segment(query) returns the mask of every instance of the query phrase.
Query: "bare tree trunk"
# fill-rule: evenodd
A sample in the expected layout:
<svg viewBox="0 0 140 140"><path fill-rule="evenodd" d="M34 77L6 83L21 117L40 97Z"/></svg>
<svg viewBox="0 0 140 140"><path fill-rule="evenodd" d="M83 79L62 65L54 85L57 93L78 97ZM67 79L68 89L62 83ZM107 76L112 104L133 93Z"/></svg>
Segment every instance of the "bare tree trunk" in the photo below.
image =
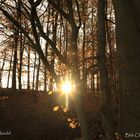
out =
<svg viewBox="0 0 140 140"><path fill-rule="evenodd" d="M82 82L80 78L80 72L78 66L78 49L77 42L79 31L81 25L81 21L79 12L79 8L78 1L76 1L77 8L79 16L79 24L77 25L74 19L73 2L71 1L67 1L67 3L69 11L69 17L68 21L69 21L71 27L71 31L70 54L71 69L72 77L73 81L78 85L76 85L75 104L76 112L78 117L79 123L80 121L81 132L83 140L89 140L91 139L89 134L89 130L87 124L85 113L82 104L82 97L84 93L82 92L84 91Z"/></svg>
<svg viewBox="0 0 140 140"><path fill-rule="evenodd" d="M41 64L40 60L40 56L38 59L38 63L36 76L36 81L35 90L38 90L39 86L39 78L40 66L40 62Z"/></svg>
<svg viewBox="0 0 140 140"><path fill-rule="evenodd" d="M106 37L105 20L105 0L98 0L98 39L99 55L98 53L99 61L98 59L100 73L100 77L101 93L103 97L103 106L104 104L103 113L103 125L106 135L106 139L109 140L113 139L114 131L114 125L111 105L110 100L111 96L109 86L108 71L106 57Z"/></svg>
<svg viewBox="0 0 140 140"><path fill-rule="evenodd" d="M21 31L19 34L19 41L20 49L19 53L20 51L19 55L20 59L19 61L18 74L18 83L19 81L18 88L21 89L22 89L21 79L22 77L22 66L23 62L22 64L23 52L24 50L22 42L24 41L22 41L23 37ZM21 25L22 16L21 18L21 0L18 0L18 6L17 11L18 9L17 13L18 12L17 16L19 16L18 19L19 17L19 21Z"/></svg>
<svg viewBox="0 0 140 140"><path fill-rule="evenodd" d="M87 78L85 66L85 50L86 52L85 47L86 43L85 45L86 31L86 21L84 21L83 26L83 41L82 54L82 59L83 63L82 66L83 64L82 70L83 82L84 84L83 85L85 90L85 94L87 90Z"/></svg>
<svg viewBox="0 0 140 140"><path fill-rule="evenodd" d="M27 76L27 89L30 89L30 46L28 49L28 64L27 69L28 67Z"/></svg>
<svg viewBox="0 0 140 140"><path fill-rule="evenodd" d="M71 43L71 54L72 70L72 77L76 84L77 83L78 83L77 87L75 93L76 91L75 101L76 99L75 107L76 105L76 110L79 122L80 122L82 136L84 140L90 140L89 130L88 127L86 119L85 113L83 109L82 102L83 91L85 91L84 87L83 86L82 81L80 79L80 73L78 67L78 48L77 43L79 28L74 25L72 25Z"/></svg>
<svg viewBox="0 0 140 140"><path fill-rule="evenodd" d="M44 68L44 91L47 91L47 70L45 65ZM46 42L45 51L45 56L47 59L48 53L48 42Z"/></svg>
<svg viewBox="0 0 140 140"><path fill-rule="evenodd" d="M16 79L17 65L17 53L18 43L18 39L19 33L18 29L15 29L14 38L14 56L13 65L12 78L12 88L15 89L16 89Z"/></svg>
<svg viewBox="0 0 140 140"><path fill-rule="evenodd" d="M9 87L10 75L12 67L12 63L13 55L13 47L12 50L10 61L8 74L7 83L7 89Z"/></svg>
<svg viewBox="0 0 140 140"><path fill-rule="evenodd" d="M47 91L47 83L48 85L47 80L47 70L45 65L44 67L44 91ZM48 35L48 38L50 34L49 31L49 25L50 15L51 17L50 12L50 8L48 5L48 13L47 24L46 31ZM45 48L45 54L46 60L48 57L48 49L49 45L48 41L46 41Z"/></svg>
<svg viewBox="0 0 140 140"><path fill-rule="evenodd" d="M4 69L6 56L6 52L5 51L3 61L2 65L0 69L0 88L2 88L2 78Z"/></svg>
<svg viewBox="0 0 140 140"><path fill-rule="evenodd" d="M47 91L47 70L45 65L44 68L44 91ZM48 44L49 46L48 42L46 42L45 47L45 56L47 60L48 54ZM47 30L48 35L49 34L48 31L48 29ZM47 24L47 29L48 27L48 26Z"/></svg>
<svg viewBox="0 0 140 140"><path fill-rule="evenodd" d="M17 83L16 79L17 67L18 60L16 59L18 59L17 56L18 43L19 37L19 27L18 29L15 25L14 30L14 57L13 66L12 81L12 88L15 89L16 89ZM20 18L20 2L19 4L20 0L17 1L19 2L16 2L16 9L17 7L16 12L16 19L19 20Z"/></svg>
<svg viewBox="0 0 140 140"><path fill-rule="evenodd" d="M140 108L139 110L140 102L140 83L140 38L139 40L140 34L140 19L138 18L140 14L140 1L138 0L127 0L129 1L121 0L113 0L114 4L116 19L116 26L117 44L119 61L119 65L120 83L119 82L120 88L120 92L119 90L120 98L120 121L119 119L120 125L120 131L124 136L128 136L125 134L130 133L135 135L138 132L140 132ZM133 136L132 135L131 139L135 139L137 137Z"/></svg>
<svg viewBox="0 0 140 140"><path fill-rule="evenodd" d="M23 60L23 55L24 49L22 41L23 37L22 38L22 33L20 33L20 58L19 63L18 74L19 72L18 77L19 85L19 89L22 89L22 85L21 81L22 77L22 67L23 63L22 60L23 62L22 58Z"/></svg>
<svg viewBox="0 0 140 140"><path fill-rule="evenodd" d="M36 69L36 65L37 55L35 50L35 54L33 55L35 55L34 68L33 72L33 76L32 89L36 88L35 87L35 75Z"/></svg>

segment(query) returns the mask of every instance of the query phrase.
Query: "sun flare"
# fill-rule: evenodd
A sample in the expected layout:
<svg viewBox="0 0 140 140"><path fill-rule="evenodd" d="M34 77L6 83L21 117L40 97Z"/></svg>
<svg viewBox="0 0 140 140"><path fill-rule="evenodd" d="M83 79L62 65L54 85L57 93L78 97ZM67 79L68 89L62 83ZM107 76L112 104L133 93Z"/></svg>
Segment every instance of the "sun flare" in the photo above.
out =
<svg viewBox="0 0 140 140"><path fill-rule="evenodd" d="M62 91L67 94L71 92L72 91L72 87L70 82L68 81L66 81L66 82L62 84Z"/></svg>

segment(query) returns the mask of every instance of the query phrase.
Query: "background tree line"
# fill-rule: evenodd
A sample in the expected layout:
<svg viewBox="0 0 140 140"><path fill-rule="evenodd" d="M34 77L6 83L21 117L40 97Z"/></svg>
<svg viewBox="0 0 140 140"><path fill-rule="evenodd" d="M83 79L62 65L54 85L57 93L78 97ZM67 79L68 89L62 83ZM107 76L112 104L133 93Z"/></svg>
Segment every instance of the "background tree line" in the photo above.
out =
<svg viewBox="0 0 140 140"><path fill-rule="evenodd" d="M30 42L21 30L20 27L15 26L12 22L1 14L1 47L2 45L1 54L1 79L7 79L7 81L11 80L11 86L8 81L4 86L9 87L17 88L21 89L24 84L24 88L33 89L38 89L45 90L49 89L49 84L51 80L51 76L48 70L44 67L40 57L38 55L37 51L33 49L33 45L32 43L36 44L35 35L33 29L36 28L36 35L38 38L41 49L48 62L55 70L58 76L64 77L65 74L70 75L71 71L69 70L70 64L67 64L65 61L71 62L72 57L70 53L71 49L71 38L77 38L77 46L78 68L80 73L80 77L84 82L85 88L95 92L99 92L100 86L99 82L100 78L98 62L99 61L98 52L99 51L97 37L97 1L82 1L77 4L77 10L76 7L76 3L72 4L75 6L72 10L73 10L73 17L75 21L75 24L80 24L80 30L78 32L78 36L71 35L72 31L70 22L74 22L64 17L61 13L62 8L67 12L65 2L59 2L61 9L55 8L56 4L53 6L46 1L42 1L36 9L40 24L35 21L33 26L31 23L32 17L31 8L28 2L16 1L7 2L1 4L6 10L9 9L12 17L17 20L24 29L32 41ZM107 64L108 68L112 73L116 74L115 66L116 66L115 58L116 52L114 28L114 12L112 6L109 1L106 11L106 28L108 28L106 43L106 50L105 54L107 58ZM111 55L114 56L112 60L110 59ZM42 31L39 30L41 27Z"/></svg>
<svg viewBox="0 0 140 140"><path fill-rule="evenodd" d="M27 1L17 0L12 1L2 1L0 9L1 13L1 27L3 40L1 41L3 48L7 50L6 52L2 49L5 53L1 61L2 65L1 70L1 79L7 69L7 86L8 88L11 80L11 87L14 89L18 88L23 89L23 81L26 82L26 88L24 85L24 88L30 89L55 90L55 83L59 87L60 80L68 76L76 85L76 107L77 113L81 126L82 133L85 140L89 138L87 122L86 121L82 105L82 97L88 94L96 94L100 96L103 104L107 104L106 108L111 114L111 110L107 107L110 106L110 97L116 95L115 91L116 91L118 79L117 66L117 52L115 42L115 29L114 12L112 4L110 1L88 1L84 0L80 1L71 1L67 0L65 1L39 0L35 1L31 0ZM106 126L107 131L111 131L113 123L108 120L106 124L111 126ZM104 113L104 118L107 118L105 111ZM104 101L107 97L108 100Z"/></svg>

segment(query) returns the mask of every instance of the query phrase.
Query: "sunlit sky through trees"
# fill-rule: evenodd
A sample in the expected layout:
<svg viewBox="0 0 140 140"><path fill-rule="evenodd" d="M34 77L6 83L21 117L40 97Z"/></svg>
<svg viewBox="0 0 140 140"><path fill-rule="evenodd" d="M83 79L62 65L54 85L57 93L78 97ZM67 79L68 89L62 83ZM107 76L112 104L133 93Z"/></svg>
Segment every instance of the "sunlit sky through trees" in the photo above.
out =
<svg viewBox="0 0 140 140"><path fill-rule="evenodd" d="M25 90L26 88L43 90L45 89L50 90L48 89L56 90L56 85L55 81L49 71L45 68L43 63L37 52L33 48L31 42L28 41L27 36L19 29L8 19L0 12L0 42L1 46L0 51L0 56L1 82L1 86L5 88L12 86L13 70L14 65L15 57L17 58L16 67L16 88L18 89L20 83L22 86ZM40 29L39 29L37 21L34 23L36 27L36 33L38 37L40 46L49 64L53 66L56 73L59 76L64 80L67 74L70 78L71 70L60 59L60 53L67 62L72 64L71 43L71 32L72 34L71 24L65 17L62 13L57 12L57 10L47 3L49 2L43 0L36 8L37 15L39 18L42 28L42 29L47 36L54 44L59 52L57 54L52 47L49 41L45 39L43 34L40 34ZM80 79L84 79L87 89L93 89L97 92L100 86L100 73L98 67L98 52L97 27L97 1L89 1L83 0L78 2L78 9L75 2L73 5L73 9L74 19L77 26L80 20L81 24L79 30L77 41L78 51L77 49L78 57L78 70L80 74ZM30 14L32 14L29 8L31 7L30 2L22 1L19 5L20 11L17 11L15 7L17 6L15 2L9 1L5 1L2 5L5 10L9 9L12 16L19 21L20 25L22 25L29 36L33 42L37 42L34 31L32 30L33 26L30 20ZM108 0L108 6L106 9L106 14L108 30L106 34L106 54L107 59L114 57L113 62L112 62L114 66L111 66L110 62L107 60L109 70L113 68L115 70L115 54L116 56L115 34L114 29L115 31L114 11L113 7ZM62 2L61 4L63 11L67 13L68 9L66 5ZM17 43L17 56L15 56L15 43ZM21 70L21 81L19 76ZM15 35L18 30L17 38ZM21 17L16 17L18 15Z"/></svg>

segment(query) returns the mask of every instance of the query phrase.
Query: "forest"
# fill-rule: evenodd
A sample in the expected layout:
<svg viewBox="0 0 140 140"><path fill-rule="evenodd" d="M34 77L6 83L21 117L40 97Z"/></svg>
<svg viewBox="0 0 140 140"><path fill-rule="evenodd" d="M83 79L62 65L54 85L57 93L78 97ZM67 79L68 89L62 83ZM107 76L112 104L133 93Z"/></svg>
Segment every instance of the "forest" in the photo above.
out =
<svg viewBox="0 0 140 140"><path fill-rule="evenodd" d="M0 139L5 140L90 140L111 140L140 139L140 71L140 19L138 18L140 14L140 0L45 0L0 0Z"/></svg>

